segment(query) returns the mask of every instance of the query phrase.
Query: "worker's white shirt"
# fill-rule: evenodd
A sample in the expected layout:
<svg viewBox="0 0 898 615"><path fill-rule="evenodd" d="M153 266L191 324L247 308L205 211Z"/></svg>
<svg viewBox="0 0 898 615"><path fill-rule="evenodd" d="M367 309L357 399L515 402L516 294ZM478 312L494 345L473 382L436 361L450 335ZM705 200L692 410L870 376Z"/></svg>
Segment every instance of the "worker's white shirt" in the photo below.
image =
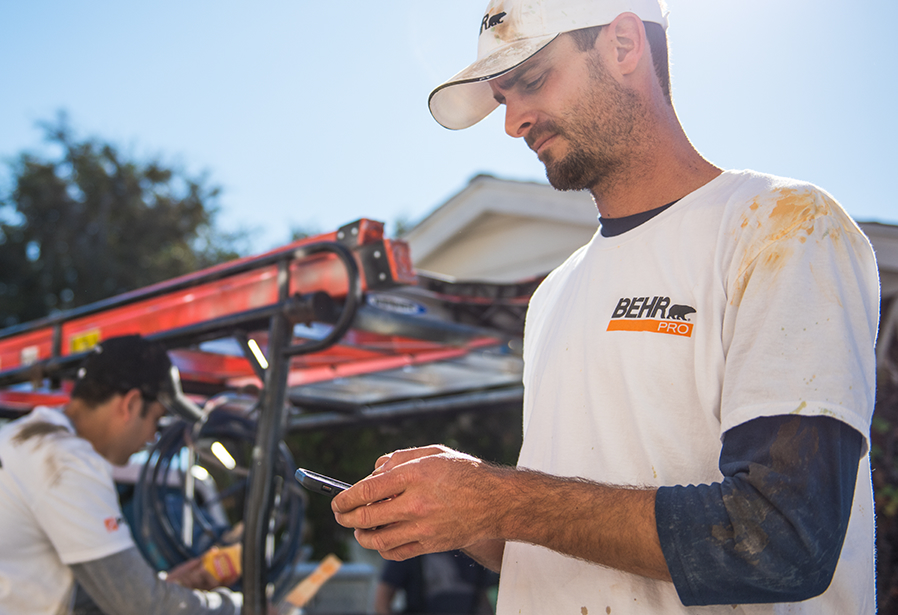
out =
<svg viewBox="0 0 898 615"><path fill-rule="evenodd" d="M73 576L68 565L96 560L122 551L135 545L123 519L113 481L111 464L97 453L89 442L77 436L68 418L57 410L42 407L0 429L0 577L0 615L47 614L67 613L71 607Z"/></svg>
<svg viewBox="0 0 898 615"><path fill-rule="evenodd" d="M834 200L814 186L748 172L726 172L648 222L618 237L596 236L552 273L534 294L527 317L524 354L524 441L518 465L562 476L577 476L611 484L653 487L720 482L718 463L723 432L757 417L795 414L828 416L840 419L867 437L873 408L879 277L868 240ZM680 603L674 586L580 561L536 546L509 542L504 550L498 611L500 615L698 613L797 613L842 615L873 612L873 507L869 463L865 457L861 463L847 537L832 585L822 596L803 603L686 608Z"/></svg>

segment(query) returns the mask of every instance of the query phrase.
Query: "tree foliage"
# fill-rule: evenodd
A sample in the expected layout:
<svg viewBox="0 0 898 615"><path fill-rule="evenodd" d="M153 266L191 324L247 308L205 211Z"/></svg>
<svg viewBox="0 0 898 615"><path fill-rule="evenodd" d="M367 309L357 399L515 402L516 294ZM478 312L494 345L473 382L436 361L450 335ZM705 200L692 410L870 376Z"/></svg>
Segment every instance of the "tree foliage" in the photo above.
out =
<svg viewBox="0 0 898 615"><path fill-rule="evenodd" d="M77 139L63 114L54 122L41 125L54 156L41 156L24 151L8 164L12 179L7 190L0 192L0 327L40 318L60 310L80 306L237 257L243 235L221 233L214 227L219 189L206 183L205 177L192 177L155 159L143 162L132 159L113 145L98 139Z"/></svg>

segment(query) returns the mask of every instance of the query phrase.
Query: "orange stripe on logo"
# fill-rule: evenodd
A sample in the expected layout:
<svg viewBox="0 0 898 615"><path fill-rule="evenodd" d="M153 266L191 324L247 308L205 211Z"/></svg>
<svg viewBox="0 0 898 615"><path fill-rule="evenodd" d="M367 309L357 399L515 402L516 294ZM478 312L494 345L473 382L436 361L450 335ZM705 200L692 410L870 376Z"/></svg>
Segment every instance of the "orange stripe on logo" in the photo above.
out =
<svg viewBox="0 0 898 615"><path fill-rule="evenodd" d="M684 321L662 320L640 319L612 319L607 327L607 331L639 331L691 337L693 329L693 323Z"/></svg>

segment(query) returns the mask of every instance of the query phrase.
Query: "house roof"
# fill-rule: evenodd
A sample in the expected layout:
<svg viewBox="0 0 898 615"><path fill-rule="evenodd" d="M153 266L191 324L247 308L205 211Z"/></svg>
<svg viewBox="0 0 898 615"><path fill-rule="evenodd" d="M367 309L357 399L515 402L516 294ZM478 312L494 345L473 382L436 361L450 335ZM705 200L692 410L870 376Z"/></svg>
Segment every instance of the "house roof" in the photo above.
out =
<svg viewBox="0 0 898 615"><path fill-rule="evenodd" d="M486 175L478 175L462 190L436 209L402 238L408 242L417 269L461 279L473 279L497 282L510 282L546 273L560 264L578 247L588 242L598 227L598 214L591 196L585 192L559 192L546 184L505 180Z"/></svg>

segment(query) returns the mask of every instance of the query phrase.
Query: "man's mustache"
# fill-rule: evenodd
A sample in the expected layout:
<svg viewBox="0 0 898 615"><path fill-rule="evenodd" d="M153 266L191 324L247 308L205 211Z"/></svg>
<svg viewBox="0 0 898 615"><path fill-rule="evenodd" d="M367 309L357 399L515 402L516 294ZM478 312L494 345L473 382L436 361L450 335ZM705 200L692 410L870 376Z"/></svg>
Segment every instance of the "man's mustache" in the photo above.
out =
<svg viewBox="0 0 898 615"><path fill-rule="evenodd" d="M554 134L564 136L564 132L553 120L544 120L544 121L534 126L524 138L530 148L535 150L535 145L543 140L545 136Z"/></svg>

